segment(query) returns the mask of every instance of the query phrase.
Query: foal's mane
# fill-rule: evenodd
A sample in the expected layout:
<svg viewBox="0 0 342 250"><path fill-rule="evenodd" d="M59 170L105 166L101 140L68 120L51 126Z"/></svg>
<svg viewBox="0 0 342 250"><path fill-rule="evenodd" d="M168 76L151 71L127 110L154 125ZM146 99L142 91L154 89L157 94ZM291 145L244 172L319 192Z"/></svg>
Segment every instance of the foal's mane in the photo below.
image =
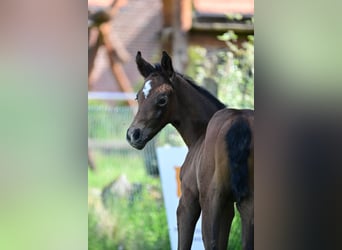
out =
<svg viewBox="0 0 342 250"><path fill-rule="evenodd" d="M177 76L181 77L184 80L188 83L196 90L201 94L211 101L218 109L222 109L227 107L221 102L213 95L207 90L204 88L196 84L194 80L191 78L187 76L180 73L176 72ZM155 69L160 73L163 73L161 66L158 62L157 64L154 65Z"/></svg>
<svg viewBox="0 0 342 250"><path fill-rule="evenodd" d="M178 76L180 76L186 81L195 89L204 96L212 102L218 109L222 109L226 107L226 106L213 95L207 90L204 88L196 84L190 77L183 75L177 72Z"/></svg>

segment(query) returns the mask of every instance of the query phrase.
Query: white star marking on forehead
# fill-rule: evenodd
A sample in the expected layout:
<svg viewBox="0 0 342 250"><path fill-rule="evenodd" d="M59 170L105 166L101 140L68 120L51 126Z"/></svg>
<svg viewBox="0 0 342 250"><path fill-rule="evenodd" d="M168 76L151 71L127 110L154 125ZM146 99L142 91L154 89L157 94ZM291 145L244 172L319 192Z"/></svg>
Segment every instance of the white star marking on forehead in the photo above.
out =
<svg viewBox="0 0 342 250"><path fill-rule="evenodd" d="M145 99L147 98L151 89L152 89L151 84L151 80L148 80L145 84L142 91L143 91L143 92Z"/></svg>

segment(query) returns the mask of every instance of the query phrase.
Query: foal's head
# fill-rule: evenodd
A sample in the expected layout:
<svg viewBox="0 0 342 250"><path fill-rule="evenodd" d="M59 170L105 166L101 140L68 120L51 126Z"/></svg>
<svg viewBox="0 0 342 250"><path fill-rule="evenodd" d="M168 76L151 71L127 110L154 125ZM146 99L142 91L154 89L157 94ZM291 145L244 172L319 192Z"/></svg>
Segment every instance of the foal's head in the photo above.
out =
<svg viewBox="0 0 342 250"><path fill-rule="evenodd" d="M166 52L163 52L161 63L154 66L143 59L140 52L138 52L136 58L137 66L139 71L144 78L144 84L137 94L137 99L139 107L136 115L131 125L127 131L127 135L126 136L129 143L134 147L138 149L142 149L148 141L154 137L165 125L171 122L170 118L175 106L176 99L174 95L174 88L172 84L172 81L176 73L174 72L171 59Z"/></svg>

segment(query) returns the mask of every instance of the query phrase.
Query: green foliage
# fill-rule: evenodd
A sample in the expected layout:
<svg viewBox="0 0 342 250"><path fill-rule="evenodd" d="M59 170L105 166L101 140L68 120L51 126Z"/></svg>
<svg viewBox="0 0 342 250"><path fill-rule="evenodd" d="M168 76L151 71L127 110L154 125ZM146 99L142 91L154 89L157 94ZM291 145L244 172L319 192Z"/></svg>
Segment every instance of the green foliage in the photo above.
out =
<svg viewBox="0 0 342 250"><path fill-rule="evenodd" d="M242 249L241 230L241 219L238 211L236 207L235 208L235 216L232 222L230 235L229 236L228 246L227 250L240 250Z"/></svg>
<svg viewBox="0 0 342 250"><path fill-rule="evenodd" d="M115 179L120 175L124 174L127 176L130 183L138 183L142 184L142 191L136 195L131 200L129 197L119 198L114 198L110 204L110 208L105 211L97 208L102 206L101 199L97 200L95 205L90 206L88 213L88 250L127 249L131 250L148 249L170 249L166 217L164 205L162 200L160 180L147 175L144 168L141 156L129 153L124 157L117 152L109 155L96 155L97 162L99 167L96 172L88 171L88 185L90 189L95 188L103 189L109 183ZM102 225L103 221L99 218L105 216L104 221L109 221L113 222L111 228L99 230L106 227Z"/></svg>
<svg viewBox="0 0 342 250"><path fill-rule="evenodd" d="M223 49L207 49L200 47L190 47L189 52L190 64L187 70L187 74L193 77L196 82L200 84L208 82L208 78L213 80L217 83L218 89L218 98L230 107L235 108L254 108L254 36L248 36L246 41L239 44L238 35L232 31L228 31L217 38L226 43L227 48Z"/></svg>
<svg viewBox="0 0 342 250"><path fill-rule="evenodd" d="M117 242L113 241L108 235L104 234L101 233L98 229L97 223L98 223L97 219L93 212L88 212L88 250L106 250L119 249Z"/></svg>
<svg viewBox="0 0 342 250"><path fill-rule="evenodd" d="M140 249L150 249L161 250L170 248L169 238L168 236L166 214L163 204L160 200L156 199L149 194L146 185L139 200L136 200L131 204L127 202L121 202L119 207L115 207L113 214L118 218L119 224L123 226L120 230L121 237L121 243L125 249L139 250Z"/></svg>

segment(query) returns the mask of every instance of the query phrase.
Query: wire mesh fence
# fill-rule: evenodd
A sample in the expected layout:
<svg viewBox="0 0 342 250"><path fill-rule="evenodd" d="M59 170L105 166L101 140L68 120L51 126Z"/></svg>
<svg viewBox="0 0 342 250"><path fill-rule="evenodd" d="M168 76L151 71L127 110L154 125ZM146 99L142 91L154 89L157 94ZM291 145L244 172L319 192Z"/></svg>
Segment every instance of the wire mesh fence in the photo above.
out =
<svg viewBox="0 0 342 250"><path fill-rule="evenodd" d="M99 102L93 103L88 104L88 144L89 156L94 165L94 169L88 172L89 231L89 249L170 249L167 222L158 170L156 153L155 148L158 140L158 145L162 145L164 141L168 141L166 133L172 136L175 132L168 132L171 128L166 129L163 135L151 141L140 151L132 148L126 141L126 131L133 119L133 110L129 107L107 105Z"/></svg>
<svg viewBox="0 0 342 250"><path fill-rule="evenodd" d="M170 126L165 127L160 133L141 150L133 149L126 141L126 131L133 119L134 112L130 107L120 106L113 106L100 102L88 102L88 154L95 166L93 170L89 169L88 174L88 203L89 207L88 220L88 249L100 250L107 249L152 249L170 249L170 245L167 222L158 170L156 151L156 147L167 145L174 146L181 146L185 144L174 128ZM240 249L240 227L236 225L230 237L231 245L228 249ZM239 223L239 217L235 217L234 223Z"/></svg>
<svg viewBox="0 0 342 250"><path fill-rule="evenodd" d="M140 158L144 163L148 174L154 175L158 176L157 160L155 147L167 145L176 146L184 145L180 136L178 135L176 130L170 126L168 126L162 131L152 140L148 143L142 151L133 149L126 141L126 131L133 119L133 111L130 107L122 106L97 105L88 105L88 143L89 151L93 152L95 151L99 154L115 153L119 157L123 157L123 158L134 155Z"/></svg>

